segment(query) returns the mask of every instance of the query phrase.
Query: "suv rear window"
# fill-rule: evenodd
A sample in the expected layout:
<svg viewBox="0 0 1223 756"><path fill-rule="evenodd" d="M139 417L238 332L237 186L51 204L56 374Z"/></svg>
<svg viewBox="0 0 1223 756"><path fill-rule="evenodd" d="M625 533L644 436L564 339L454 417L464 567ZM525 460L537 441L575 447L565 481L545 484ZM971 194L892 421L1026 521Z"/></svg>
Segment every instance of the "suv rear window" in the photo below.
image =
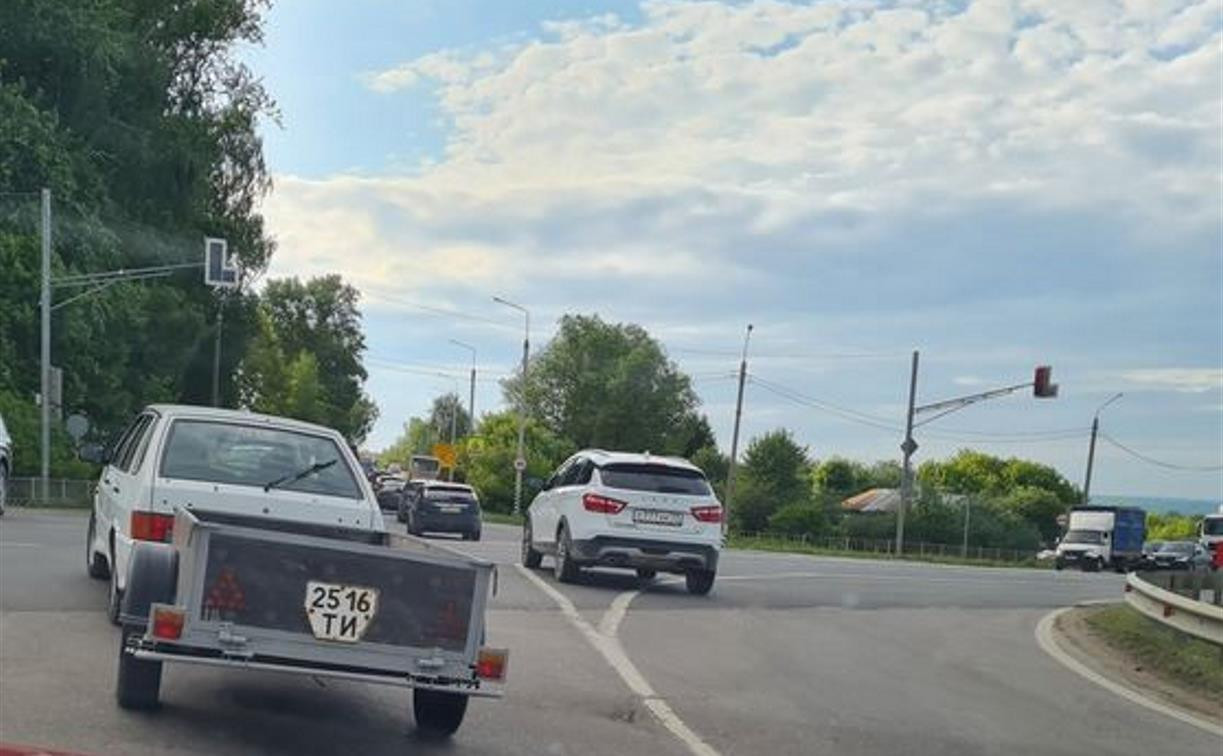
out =
<svg viewBox="0 0 1223 756"><path fill-rule="evenodd" d="M703 474L697 471L657 464L616 463L599 467L602 482L606 486L619 489L660 493L709 496L710 488Z"/></svg>
<svg viewBox="0 0 1223 756"><path fill-rule="evenodd" d="M476 498L474 492L470 489L458 487L445 487L431 486L425 489L425 496L428 501L470 501Z"/></svg>

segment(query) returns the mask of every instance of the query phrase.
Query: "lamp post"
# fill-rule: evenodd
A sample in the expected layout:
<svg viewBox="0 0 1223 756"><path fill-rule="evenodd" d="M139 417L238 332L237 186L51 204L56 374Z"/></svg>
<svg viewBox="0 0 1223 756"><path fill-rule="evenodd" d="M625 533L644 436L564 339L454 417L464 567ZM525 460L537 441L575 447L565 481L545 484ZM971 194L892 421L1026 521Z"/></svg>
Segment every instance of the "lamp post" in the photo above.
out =
<svg viewBox="0 0 1223 756"><path fill-rule="evenodd" d="M526 411L526 396L528 373L530 320L530 313L525 307L497 296L493 296L493 301L522 312L525 318L522 363L522 381L519 394L519 423L516 458L514 462L515 474L515 485L513 514L518 515L521 510L523 475L526 468L525 447Z"/></svg>
<svg viewBox="0 0 1223 756"><path fill-rule="evenodd" d="M476 360L477 352L475 347L461 341L454 339L449 339L449 343L470 351L472 359L470 374L469 399L469 423L473 431L475 422L474 411L474 401L476 382Z"/></svg>

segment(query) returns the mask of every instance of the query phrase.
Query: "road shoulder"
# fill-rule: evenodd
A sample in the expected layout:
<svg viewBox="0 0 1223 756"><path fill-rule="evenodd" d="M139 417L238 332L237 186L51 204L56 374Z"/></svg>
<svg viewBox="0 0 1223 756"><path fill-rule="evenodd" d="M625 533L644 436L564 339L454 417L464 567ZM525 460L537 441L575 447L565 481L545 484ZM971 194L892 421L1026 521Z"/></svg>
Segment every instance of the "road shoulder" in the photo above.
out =
<svg viewBox="0 0 1223 756"><path fill-rule="evenodd" d="M1214 692L1193 688L1153 669L1135 654L1110 644L1088 624L1088 618L1099 612L1108 609L1108 604L1074 607L1058 613L1051 623L1051 634L1060 649L1094 673L1161 705L1218 726L1223 720L1223 697Z"/></svg>

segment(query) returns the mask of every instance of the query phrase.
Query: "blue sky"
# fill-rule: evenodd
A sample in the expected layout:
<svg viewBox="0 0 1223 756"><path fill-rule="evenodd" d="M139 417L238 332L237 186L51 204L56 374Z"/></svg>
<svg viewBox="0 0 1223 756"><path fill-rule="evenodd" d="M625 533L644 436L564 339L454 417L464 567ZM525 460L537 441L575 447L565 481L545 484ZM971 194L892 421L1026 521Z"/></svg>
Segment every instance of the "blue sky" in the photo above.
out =
<svg viewBox="0 0 1223 756"><path fill-rule="evenodd" d="M439 392L465 386L468 354L447 340L464 340L478 349L477 412L502 406L496 379L514 368L521 337L521 316L490 301L495 293L532 308L534 345L545 343L562 312L584 312L647 326L692 376L723 447L729 446L737 354L746 322L755 324L743 433L788 426L815 457L896 458L911 349L922 350L919 402L1027 380L1035 364L1052 363L1063 394L1053 402L1019 395L970 408L921 429L919 462L968 446L1046 461L1081 483L1092 412L1115 391L1127 394L1101 416L1108 438L1149 457L1184 467L1213 467L1223 462L1222 20L1217 2L1064 3L1059 0L843 3L753 2L507 3L353 2L338 17L331 2L281 2L269 12L266 45L246 54L280 104L283 126L265 129L265 148L276 185L263 209L280 245L270 275L341 273L363 291L371 391L382 412L369 446L382 447ZM1097 452L1095 492L1223 498L1223 473L1152 466L1105 440Z"/></svg>

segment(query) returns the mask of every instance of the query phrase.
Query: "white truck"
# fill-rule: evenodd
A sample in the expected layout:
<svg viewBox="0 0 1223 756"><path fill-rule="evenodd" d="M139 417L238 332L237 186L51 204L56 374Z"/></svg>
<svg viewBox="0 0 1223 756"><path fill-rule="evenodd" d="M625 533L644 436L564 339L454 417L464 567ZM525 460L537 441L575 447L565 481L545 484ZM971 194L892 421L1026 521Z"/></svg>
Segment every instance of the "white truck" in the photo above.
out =
<svg viewBox="0 0 1223 756"><path fill-rule="evenodd" d="M158 705L163 663L171 662L327 676L413 688L413 707L419 731L432 736L450 736L463 721L469 696L501 696L509 652L484 646L484 612L494 572L491 564L411 537L388 534L371 488L350 448L336 431L292 420L249 413L178 405L152 405L138 416L109 450L87 445L81 457L104 465L86 537L85 560L89 576L110 581L109 615L122 628L116 692L120 707L150 710Z"/></svg>
<svg viewBox="0 0 1223 756"><path fill-rule="evenodd" d="M1220 505L1216 513L1206 515L1201 522L1199 532L1199 541L1212 557L1212 564L1216 566L1223 562L1223 556L1217 553L1223 550L1223 505Z"/></svg>
<svg viewBox="0 0 1223 756"><path fill-rule="evenodd" d="M1121 573L1141 563L1143 543L1145 539L1145 512L1139 508L1110 506L1080 506L1071 510L1068 520L1068 529L1057 545L1054 568L1060 570L1068 566L1074 566L1086 571L1100 571L1108 566Z"/></svg>

